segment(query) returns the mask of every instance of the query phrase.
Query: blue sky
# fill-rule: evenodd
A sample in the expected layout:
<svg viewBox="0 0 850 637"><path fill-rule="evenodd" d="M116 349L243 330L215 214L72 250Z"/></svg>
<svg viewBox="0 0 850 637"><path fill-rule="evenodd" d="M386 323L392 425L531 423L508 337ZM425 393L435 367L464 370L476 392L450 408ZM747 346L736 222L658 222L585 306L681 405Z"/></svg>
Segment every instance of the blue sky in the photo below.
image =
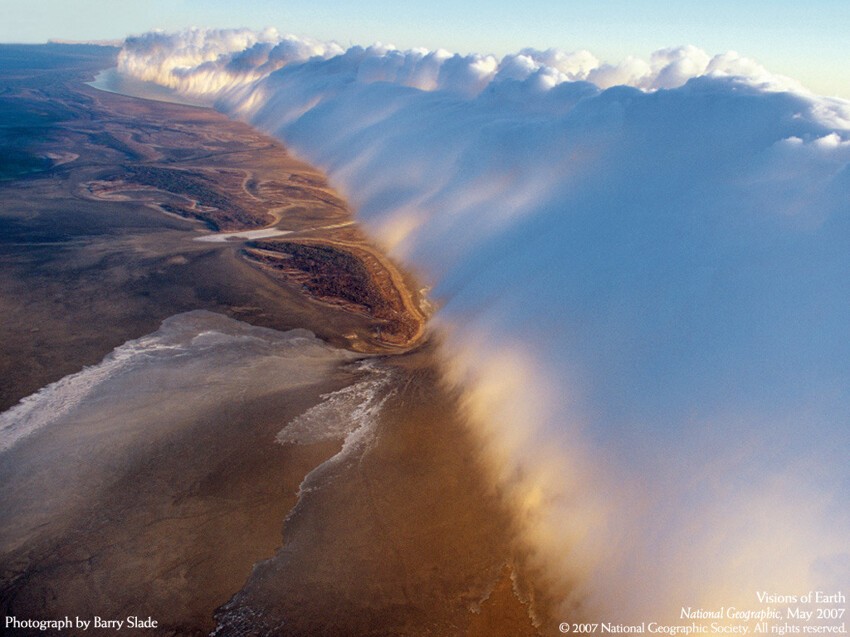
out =
<svg viewBox="0 0 850 637"><path fill-rule="evenodd" d="M794 77L819 92L850 97L850 3L846 0L747 0L715 0L710 3L691 0L614 0L596 3L567 0L493 0L489 2L386 0L362 0L357 3L334 0L244 0L240 2L232 0L0 0L3 18L0 24L0 42L39 42L51 38L84 39L117 38L155 28L176 29L186 26L253 27L275 26L282 31L357 44L385 41L401 47L421 46L446 48L453 51L507 53L524 47L573 49L586 48L605 61L617 61L628 55L645 56L657 48L691 43L713 53L733 50L758 60L771 70Z"/></svg>

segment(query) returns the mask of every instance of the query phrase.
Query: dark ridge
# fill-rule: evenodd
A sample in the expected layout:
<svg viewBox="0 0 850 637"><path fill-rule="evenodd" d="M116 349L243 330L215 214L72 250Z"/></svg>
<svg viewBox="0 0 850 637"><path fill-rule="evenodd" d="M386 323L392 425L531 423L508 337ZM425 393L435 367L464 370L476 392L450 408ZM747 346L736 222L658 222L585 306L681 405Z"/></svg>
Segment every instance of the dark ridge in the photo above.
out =
<svg viewBox="0 0 850 637"><path fill-rule="evenodd" d="M364 262L363 257L335 246L289 241L270 240L248 242L243 253L245 257L271 271L291 283L300 285L309 295L321 301L346 305L353 305L381 322L378 332L378 339L390 342L403 341L412 337L416 330L416 323L406 312L398 292L384 272L372 272ZM375 269L381 267L375 263Z"/></svg>
<svg viewBox="0 0 850 637"><path fill-rule="evenodd" d="M267 219L256 215L213 187L211 178L200 172L139 165L123 166L125 180L154 187L164 191L194 199L202 209L169 205L166 209L179 215L200 219L216 230L261 228L267 225ZM214 208L209 211L202 208Z"/></svg>

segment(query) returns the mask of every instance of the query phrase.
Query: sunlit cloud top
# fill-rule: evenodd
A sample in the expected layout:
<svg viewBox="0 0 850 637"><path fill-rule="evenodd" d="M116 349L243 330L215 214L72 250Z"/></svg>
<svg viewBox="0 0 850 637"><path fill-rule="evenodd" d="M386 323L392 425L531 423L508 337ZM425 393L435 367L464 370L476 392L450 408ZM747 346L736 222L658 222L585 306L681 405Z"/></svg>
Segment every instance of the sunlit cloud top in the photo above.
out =
<svg viewBox="0 0 850 637"><path fill-rule="evenodd" d="M391 3L375 0L353 3L330 0L296 3L258 0L237 3L218 0L152 0L143 3L100 0L34 0L26 3L6 3L0 25L0 41L44 42L49 38L88 40L121 38L155 29L178 30L192 25L217 28L248 27L259 30L270 27L351 45L390 42L401 48L445 48L452 51L491 53L500 56L530 46L537 49L590 50L604 62L615 64L632 55L645 58L654 50L690 42L708 51L738 50L742 55L756 59L775 72L798 79L820 94L850 96L850 69L843 61L850 58L850 6L842 0L814 0L806 4L786 0L718 1L710 4L689 0L672 3L659 0L614 0L602 3L494 0L483 5L476 2L398 0Z"/></svg>

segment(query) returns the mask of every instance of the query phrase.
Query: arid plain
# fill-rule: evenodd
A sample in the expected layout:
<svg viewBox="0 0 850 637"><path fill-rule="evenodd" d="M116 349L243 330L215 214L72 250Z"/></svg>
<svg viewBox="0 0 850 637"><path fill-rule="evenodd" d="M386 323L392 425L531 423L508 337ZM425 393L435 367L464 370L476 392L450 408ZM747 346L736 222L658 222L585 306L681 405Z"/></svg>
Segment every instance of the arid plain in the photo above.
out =
<svg viewBox="0 0 850 637"><path fill-rule="evenodd" d="M276 378L242 350L237 361L211 361L202 369L228 390L204 392L205 378L188 369L156 375L156 384L138 389L152 378L148 370L103 386L57 424L44 426L0 454L0 605L5 615L35 619L152 617L159 626L145 635L222 635L535 635L527 608L534 591L523 576L512 540L512 521L484 479L454 391L440 380L434 336L426 330L427 312L416 283L370 243L319 171L290 157L278 142L210 110L96 91L84 83L113 62L114 49L53 45L39 47L3 46L3 162L0 166L0 405L4 408L103 359L117 347L155 332L164 319L201 309L221 316L193 315L201 335L221 330L234 338L254 338L253 328L308 329L318 337L311 375ZM387 374L368 440L346 446L344 435L281 444L274 439L298 416L364 380L364 358ZM289 234L219 242L197 241L215 231L253 231L271 226Z"/></svg>

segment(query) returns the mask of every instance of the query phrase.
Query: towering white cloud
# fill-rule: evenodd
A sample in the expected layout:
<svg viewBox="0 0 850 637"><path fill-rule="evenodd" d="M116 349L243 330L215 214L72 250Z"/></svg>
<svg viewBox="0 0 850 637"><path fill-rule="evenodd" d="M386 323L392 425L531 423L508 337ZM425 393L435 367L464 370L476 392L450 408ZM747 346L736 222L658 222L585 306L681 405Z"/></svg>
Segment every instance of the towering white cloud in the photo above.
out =
<svg viewBox="0 0 850 637"><path fill-rule="evenodd" d="M343 49L337 45L288 35L281 35L274 29L257 32L245 29L229 29L209 30L194 28L179 33L151 32L126 39L118 60L118 68L122 72L142 80L155 82L191 95L205 95L243 84L249 84L292 62L302 62L313 57L330 57L342 53Z"/></svg>
<svg viewBox="0 0 850 637"><path fill-rule="evenodd" d="M756 589L792 593L848 581L850 372L850 106L841 100L826 100L734 53L711 56L693 46L668 49L613 65L601 63L588 52L524 51L503 58L376 46L346 49L269 34L193 31L175 35L153 34L128 40L118 63L123 72L194 94L283 138L297 152L324 167L376 235L434 284L452 372L469 385L468 400L495 476L520 514L529 547L561 604L605 620L654 619L683 605L751 603Z"/></svg>

